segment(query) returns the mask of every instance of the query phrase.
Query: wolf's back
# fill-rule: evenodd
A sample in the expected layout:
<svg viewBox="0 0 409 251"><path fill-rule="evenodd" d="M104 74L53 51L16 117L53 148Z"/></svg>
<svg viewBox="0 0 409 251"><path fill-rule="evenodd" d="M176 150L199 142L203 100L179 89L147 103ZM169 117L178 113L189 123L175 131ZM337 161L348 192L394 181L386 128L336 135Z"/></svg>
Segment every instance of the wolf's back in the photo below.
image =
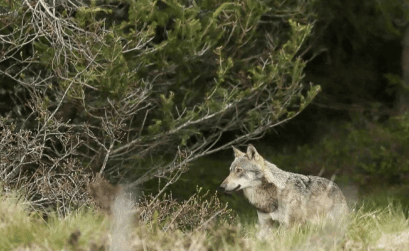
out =
<svg viewBox="0 0 409 251"><path fill-rule="evenodd" d="M324 178L316 176L307 176L299 174L291 173L287 181L287 185L283 192L289 196L288 201L295 200L300 202L298 206L302 213L304 220L308 220L318 215L321 216L327 216L333 219L337 219L341 216L348 212L346 200L340 188L333 182ZM299 209L293 208L293 211Z"/></svg>

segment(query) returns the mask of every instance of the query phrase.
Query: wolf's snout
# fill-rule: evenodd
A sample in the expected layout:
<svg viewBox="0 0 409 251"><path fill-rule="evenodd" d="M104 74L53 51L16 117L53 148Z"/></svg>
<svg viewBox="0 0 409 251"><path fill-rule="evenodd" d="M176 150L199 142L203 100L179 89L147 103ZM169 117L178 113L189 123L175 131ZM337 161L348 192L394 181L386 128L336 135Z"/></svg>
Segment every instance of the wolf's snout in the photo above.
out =
<svg viewBox="0 0 409 251"><path fill-rule="evenodd" d="M219 188L221 189L219 190L225 191L225 190L227 186L227 184L223 183L222 183Z"/></svg>
<svg viewBox="0 0 409 251"><path fill-rule="evenodd" d="M231 190L232 189L226 190L227 186L227 184L226 183L222 183L220 186L220 188L223 192L227 193L231 193L240 189L241 185L237 185L235 188Z"/></svg>

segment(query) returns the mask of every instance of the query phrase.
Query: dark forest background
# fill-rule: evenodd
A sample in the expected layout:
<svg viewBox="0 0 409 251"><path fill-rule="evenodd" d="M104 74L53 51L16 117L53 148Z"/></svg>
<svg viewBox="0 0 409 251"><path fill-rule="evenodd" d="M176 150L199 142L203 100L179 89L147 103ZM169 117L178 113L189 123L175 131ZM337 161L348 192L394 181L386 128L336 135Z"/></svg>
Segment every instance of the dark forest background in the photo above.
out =
<svg viewBox="0 0 409 251"><path fill-rule="evenodd" d="M409 153L409 5L405 0L331 1L318 0L262 1L175 1L123 0L22 2L11 0L3 0L0 4L0 130L0 177L4 190L18 189L39 208L56 207L62 214L90 201L87 186L99 174L114 184L126 184L146 193L171 192L175 198L186 199L200 187L213 193L228 174L229 166L233 159L232 145L244 150L248 143L253 143L261 155L284 170L334 178L352 200L375 193L397 198L408 206ZM243 214L242 197L218 195Z"/></svg>

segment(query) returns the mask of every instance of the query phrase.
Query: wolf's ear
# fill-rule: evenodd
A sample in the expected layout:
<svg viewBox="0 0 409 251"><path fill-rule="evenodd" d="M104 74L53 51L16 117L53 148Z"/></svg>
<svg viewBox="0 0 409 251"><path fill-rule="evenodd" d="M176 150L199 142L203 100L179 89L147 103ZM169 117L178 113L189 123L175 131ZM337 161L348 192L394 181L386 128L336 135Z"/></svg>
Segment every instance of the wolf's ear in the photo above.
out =
<svg viewBox="0 0 409 251"><path fill-rule="evenodd" d="M262 158L258 153L254 146L251 144L249 144L247 150L247 155L250 160L255 159L253 160L260 161Z"/></svg>
<svg viewBox="0 0 409 251"><path fill-rule="evenodd" d="M245 155L246 154L242 152L233 146L232 147L234 152L235 158L241 157Z"/></svg>

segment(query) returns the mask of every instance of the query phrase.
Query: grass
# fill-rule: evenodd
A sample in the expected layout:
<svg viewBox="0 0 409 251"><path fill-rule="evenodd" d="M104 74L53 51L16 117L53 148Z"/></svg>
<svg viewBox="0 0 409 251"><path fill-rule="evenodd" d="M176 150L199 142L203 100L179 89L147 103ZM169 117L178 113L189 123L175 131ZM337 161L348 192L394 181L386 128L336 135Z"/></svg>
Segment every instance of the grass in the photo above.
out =
<svg viewBox="0 0 409 251"><path fill-rule="evenodd" d="M71 235L77 231L81 232L81 238L79 238L79 245L86 246L92 242L100 242L100 239L106 232L107 227L109 226L108 219L101 215L90 209L77 211L64 219L60 219L55 215L51 215L46 222L40 215L29 211L29 209L23 201L17 199L17 196L13 195L6 196L0 195L0 250L12 250L21 247L29 247L29 250L61 250L66 249Z"/></svg>
<svg viewBox="0 0 409 251"><path fill-rule="evenodd" d="M273 228L266 238L260 240L257 236L258 231L256 225L247 220L220 224L215 223L192 231L184 232L178 229L164 229L162 224L153 220L149 222L138 222L131 216L127 219L120 220L90 208L77 211L62 219L52 215L46 221L37 214L30 212L24 201L18 200L15 195L0 195L0 250L259 250L263 249L286 250L409 250L409 221L407 217L408 209L403 207L399 202L389 200L386 204L380 204L371 199L361 200L343 224L333 225L326 223L314 225L310 224L289 228L281 227Z"/></svg>

